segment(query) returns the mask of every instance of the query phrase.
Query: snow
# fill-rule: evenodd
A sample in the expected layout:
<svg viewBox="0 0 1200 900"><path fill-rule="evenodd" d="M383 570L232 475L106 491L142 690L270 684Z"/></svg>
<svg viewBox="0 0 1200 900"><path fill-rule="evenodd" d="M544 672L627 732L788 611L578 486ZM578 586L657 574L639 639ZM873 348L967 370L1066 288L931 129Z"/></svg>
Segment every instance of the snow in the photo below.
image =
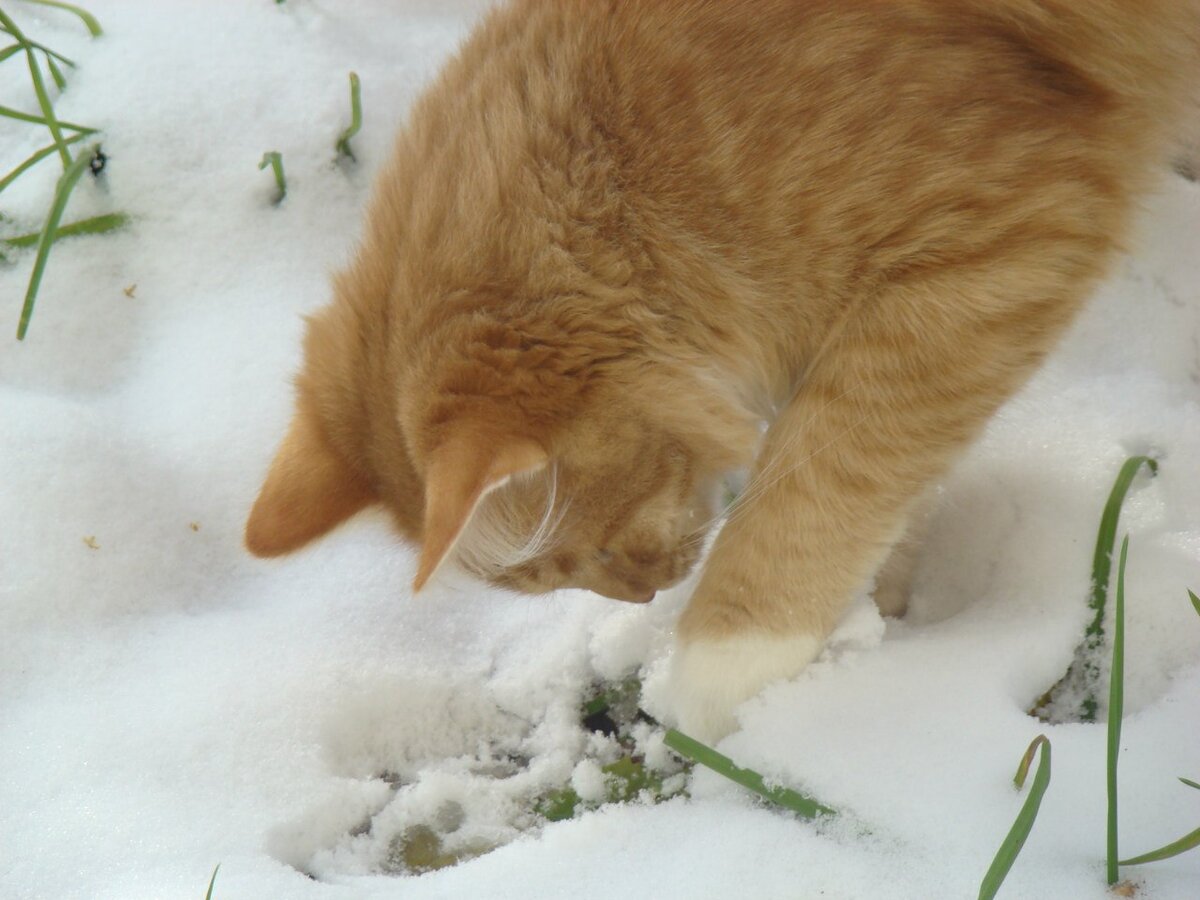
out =
<svg viewBox="0 0 1200 900"><path fill-rule="evenodd" d="M32 255L0 269L0 445L0 897L15 898L201 897L217 862L216 898L889 897L971 896L1022 801L1010 779L1024 747L1041 731L1053 741L1054 780L1003 897L1103 897L1104 727L1038 724L1023 712L1065 670L1082 629L1094 532L1112 479L1127 454L1153 452L1163 459L1158 478L1135 481L1121 525L1131 534L1126 709L1121 766L1122 848L1141 853L1196 828L1200 806L1175 776L1200 777L1200 625L1184 590L1200 585L1200 408L1200 188L1171 177L1148 203L1138 240L1059 351L945 482L906 621L884 621L865 600L855 605L822 658L794 682L772 686L741 709L742 728L719 746L739 762L847 812L819 827L766 808L713 773L697 772L688 799L610 807L538 828L528 812L532 794L571 783L596 795L598 744L578 727L578 704L590 684L644 671L646 705L658 714L672 627L689 585L638 608L576 592L526 599L459 582L408 595L415 558L371 512L301 554L275 562L254 561L239 546L242 521L289 414L302 315L325 302L329 274L351 251L370 182L408 105L478 14L478 2L267 2L90 0L107 33L93 42L71 16L15 2L5 6L34 36L81 63L58 107L60 117L102 127L109 170L77 191L66 220L122 209L136 221L120 234L62 242L54 251L27 341L11 342ZM451 868L418 876L397 871L391 840L420 823L453 829L452 843L500 848ZM5 234L37 228L56 174L51 160L4 192ZM1197 897L1200 853L1126 872L1154 900ZM333 141L349 121L347 72L361 74L365 117L353 165L334 164ZM0 168L9 168L45 141L35 130L0 120ZM7 62L0 103L34 109L20 61ZM273 207L273 178L256 167L266 149L282 152L290 194ZM667 754L654 735L644 738L652 761Z"/></svg>

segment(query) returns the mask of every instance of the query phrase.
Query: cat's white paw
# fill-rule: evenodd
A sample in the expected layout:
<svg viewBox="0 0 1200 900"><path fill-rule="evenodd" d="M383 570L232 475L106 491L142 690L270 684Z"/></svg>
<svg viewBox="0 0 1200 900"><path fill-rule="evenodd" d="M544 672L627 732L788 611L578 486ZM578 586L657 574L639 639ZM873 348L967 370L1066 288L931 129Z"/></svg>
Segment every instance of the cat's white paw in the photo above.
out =
<svg viewBox="0 0 1200 900"><path fill-rule="evenodd" d="M818 654L823 643L817 636L808 634L784 636L761 633L724 638L680 641L672 658L667 687L668 701L675 715L680 730L700 740L712 742L730 733L736 727L735 710L741 703L755 695L768 684L793 677L805 668Z"/></svg>

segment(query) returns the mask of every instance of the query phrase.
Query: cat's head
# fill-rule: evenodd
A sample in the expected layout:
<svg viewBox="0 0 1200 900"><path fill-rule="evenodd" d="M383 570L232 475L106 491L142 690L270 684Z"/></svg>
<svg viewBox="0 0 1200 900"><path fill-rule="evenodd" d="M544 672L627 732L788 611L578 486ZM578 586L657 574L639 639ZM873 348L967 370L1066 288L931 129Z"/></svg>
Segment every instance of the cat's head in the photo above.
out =
<svg viewBox="0 0 1200 900"><path fill-rule="evenodd" d="M496 585L532 594L573 586L622 600L643 601L687 575L701 550L721 475L747 461L759 434L754 423L710 383L683 377L670 365L653 359L637 336L603 335L533 318L462 317L420 325L423 339L398 348L395 342L362 332L365 323L335 305L310 323L296 413L247 524L246 543L255 555L270 556L295 550L373 502L387 506L403 534L421 545L414 589L419 589L448 561Z"/></svg>

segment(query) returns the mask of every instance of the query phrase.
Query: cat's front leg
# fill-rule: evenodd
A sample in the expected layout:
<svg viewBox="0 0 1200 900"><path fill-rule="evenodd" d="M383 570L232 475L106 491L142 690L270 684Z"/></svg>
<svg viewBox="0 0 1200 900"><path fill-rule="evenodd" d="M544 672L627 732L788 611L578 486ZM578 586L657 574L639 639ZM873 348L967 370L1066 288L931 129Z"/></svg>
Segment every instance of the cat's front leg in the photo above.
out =
<svg viewBox="0 0 1200 900"><path fill-rule="evenodd" d="M670 697L681 729L706 741L722 736L735 728L734 709L769 683L794 677L818 655L854 592L886 556L904 521L903 503L896 509L868 511L846 498L835 498L835 481L823 485L817 455L835 450L811 445L787 425L795 418L814 424L799 400L769 434L763 462L718 538L697 589L679 623L677 645L670 675Z"/></svg>
<svg viewBox="0 0 1200 900"><path fill-rule="evenodd" d="M910 510L928 483L939 475L997 407L1034 368L1074 310L1076 285L1045 285L1060 290L1055 301L1028 302L1014 289L1026 286L1015 280L1012 303L992 293L1000 278L990 272L976 295L968 279L900 288L848 318L771 429L749 486L717 539L697 589L679 623L669 688L680 727L709 739L733 729L735 708L770 682L794 676L814 659L855 591L864 584L902 533Z"/></svg>

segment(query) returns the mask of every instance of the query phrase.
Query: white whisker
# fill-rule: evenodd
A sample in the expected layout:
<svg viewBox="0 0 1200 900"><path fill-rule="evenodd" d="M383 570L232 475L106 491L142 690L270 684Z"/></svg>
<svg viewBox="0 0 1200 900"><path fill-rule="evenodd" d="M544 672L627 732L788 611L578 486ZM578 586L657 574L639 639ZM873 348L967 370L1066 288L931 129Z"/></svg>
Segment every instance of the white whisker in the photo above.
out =
<svg viewBox="0 0 1200 900"><path fill-rule="evenodd" d="M527 562L551 550L557 539L559 526L567 510L567 504L558 500L558 479L556 467L552 466L547 470L516 477L508 484L491 493L480 505L455 549L456 563L477 577L487 578ZM531 490L544 490L546 495L545 508L531 534L527 525ZM544 489L536 483L538 479L549 479Z"/></svg>

